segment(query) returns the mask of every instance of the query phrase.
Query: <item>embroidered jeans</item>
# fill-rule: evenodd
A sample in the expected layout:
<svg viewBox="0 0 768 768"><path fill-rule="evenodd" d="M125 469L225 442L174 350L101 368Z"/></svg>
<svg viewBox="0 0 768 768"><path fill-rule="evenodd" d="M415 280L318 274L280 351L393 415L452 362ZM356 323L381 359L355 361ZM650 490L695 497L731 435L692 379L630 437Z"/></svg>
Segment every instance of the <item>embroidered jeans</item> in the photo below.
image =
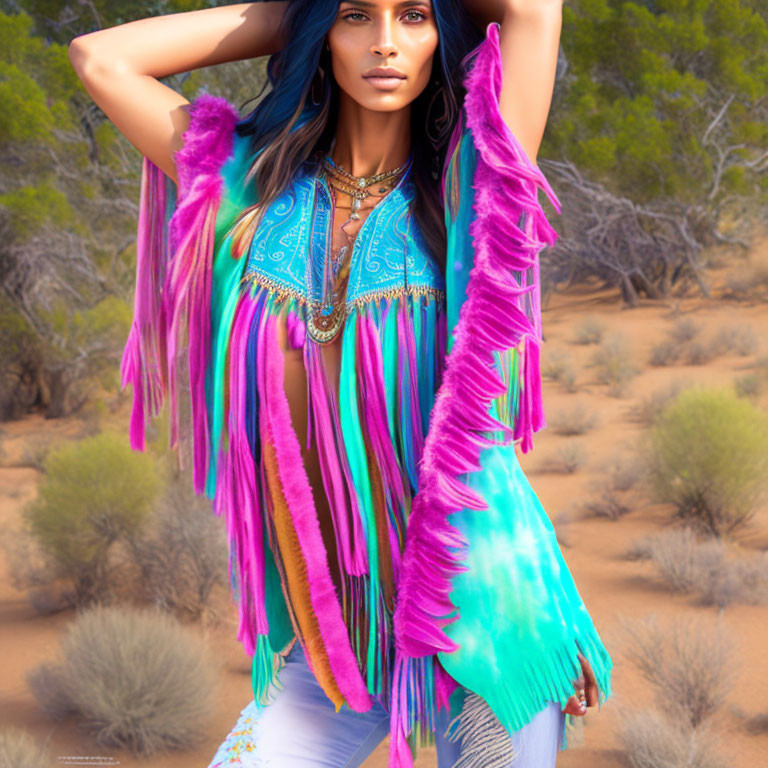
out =
<svg viewBox="0 0 768 768"><path fill-rule="evenodd" d="M308 666L301 646L297 641L286 658L286 664L280 672L281 689L275 692L270 703L258 710L252 701L243 709L235 726L217 751L208 768L228 768L233 765L242 768L358 768L389 733L389 716L378 702L365 713L356 712L345 705L337 712L318 684ZM511 764L511 768L554 768L565 716L557 703L551 702L528 723L511 736L516 755ZM451 713L442 707L438 714L436 734L437 768L452 768L459 756L462 740L451 741L444 736L450 720L458 713L464 689L458 688L451 700Z"/></svg>

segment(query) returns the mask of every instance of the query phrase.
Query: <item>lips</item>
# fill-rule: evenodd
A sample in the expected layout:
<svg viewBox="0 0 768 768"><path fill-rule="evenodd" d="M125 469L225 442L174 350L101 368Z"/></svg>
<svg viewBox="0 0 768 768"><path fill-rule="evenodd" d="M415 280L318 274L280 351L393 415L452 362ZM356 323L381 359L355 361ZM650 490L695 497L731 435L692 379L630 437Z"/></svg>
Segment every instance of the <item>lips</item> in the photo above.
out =
<svg viewBox="0 0 768 768"><path fill-rule="evenodd" d="M396 70L389 68L378 68L370 71L363 76L366 78L390 78L405 79L405 75Z"/></svg>

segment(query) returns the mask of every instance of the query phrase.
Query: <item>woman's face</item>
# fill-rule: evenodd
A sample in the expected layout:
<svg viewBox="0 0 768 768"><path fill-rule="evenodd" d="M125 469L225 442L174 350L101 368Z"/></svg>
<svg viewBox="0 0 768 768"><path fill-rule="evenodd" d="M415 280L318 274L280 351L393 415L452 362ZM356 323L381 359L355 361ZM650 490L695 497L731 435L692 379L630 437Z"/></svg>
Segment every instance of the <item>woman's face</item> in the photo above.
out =
<svg viewBox="0 0 768 768"><path fill-rule="evenodd" d="M363 107L377 111L393 111L401 109L416 99L429 83L434 55L438 45L438 31L430 0L366 0L345 2L340 2L337 18L327 35L331 56L333 74L341 90ZM375 79L370 72L377 68L391 68L397 71L395 77Z"/></svg>

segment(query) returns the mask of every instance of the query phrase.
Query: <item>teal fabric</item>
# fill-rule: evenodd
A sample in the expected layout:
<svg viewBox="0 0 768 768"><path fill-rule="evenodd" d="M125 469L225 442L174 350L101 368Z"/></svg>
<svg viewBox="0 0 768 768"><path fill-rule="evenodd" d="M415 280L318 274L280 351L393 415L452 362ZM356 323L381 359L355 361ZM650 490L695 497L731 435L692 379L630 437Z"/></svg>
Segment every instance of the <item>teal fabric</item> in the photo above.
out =
<svg viewBox="0 0 768 768"><path fill-rule="evenodd" d="M451 599L459 611L460 619L446 626L445 633L462 647L452 653L437 653L441 664L460 684L482 696L507 727L516 731L550 700L564 704L575 691L568 681L581 675L581 667L574 664L573 647L578 647L591 663L602 693L601 701L610 694L610 671L613 664L597 633L560 550L552 524L520 466L513 444L488 448L481 455L482 472L471 473L464 481L482 494L490 507L484 511L465 510L449 515L449 521L460 529L470 544L464 560L469 569L453 578Z"/></svg>

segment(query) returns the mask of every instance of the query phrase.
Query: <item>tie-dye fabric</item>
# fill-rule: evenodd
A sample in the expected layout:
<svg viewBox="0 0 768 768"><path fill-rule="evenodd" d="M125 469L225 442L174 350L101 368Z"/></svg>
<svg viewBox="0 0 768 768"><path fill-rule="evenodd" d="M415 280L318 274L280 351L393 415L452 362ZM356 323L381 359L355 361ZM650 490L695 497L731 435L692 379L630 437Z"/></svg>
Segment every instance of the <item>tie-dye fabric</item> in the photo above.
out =
<svg viewBox="0 0 768 768"><path fill-rule="evenodd" d="M176 159L178 187L145 157L139 225L135 318L122 362L123 386L134 385L130 444L143 450L146 423L168 401L172 443L181 464L192 463L195 491L206 494L225 524L230 547L230 576L239 614L238 638L253 661L254 707L266 706L268 689L279 679L287 647L296 637L318 684L337 712L345 705L361 714L380 704L390 717L390 768L411 768L417 746L434 742L436 718L459 685L479 695L506 735L517 732L551 701L564 705L580 672L576 653L583 652L597 674L601 703L610 693L611 663L560 553L551 524L518 464L515 449L531 450L533 433L544 425L539 372L540 323L538 254L556 238L537 199L539 188L560 205L539 169L529 161L498 113L501 67L497 24L490 24L484 42L466 58L465 104L449 145L442 181L448 249L444 278L411 212L416 187L409 167L396 187L369 214L356 239L348 288L338 390L328 381L318 345L306 330L329 248L331 199L327 181L311 163L301 167L287 189L266 207L246 174L253 160L247 138L236 133L239 114L226 100L203 93L190 107L190 125ZM334 584L300 445L315 444L333 525L341 579L339 594ZM300 355L306 375L309 433L299 436L293 428L283 379L286 355ZM480 717L480 706L465 711L465 724ZM293 129L311 116L305 109Z"/></svg>

